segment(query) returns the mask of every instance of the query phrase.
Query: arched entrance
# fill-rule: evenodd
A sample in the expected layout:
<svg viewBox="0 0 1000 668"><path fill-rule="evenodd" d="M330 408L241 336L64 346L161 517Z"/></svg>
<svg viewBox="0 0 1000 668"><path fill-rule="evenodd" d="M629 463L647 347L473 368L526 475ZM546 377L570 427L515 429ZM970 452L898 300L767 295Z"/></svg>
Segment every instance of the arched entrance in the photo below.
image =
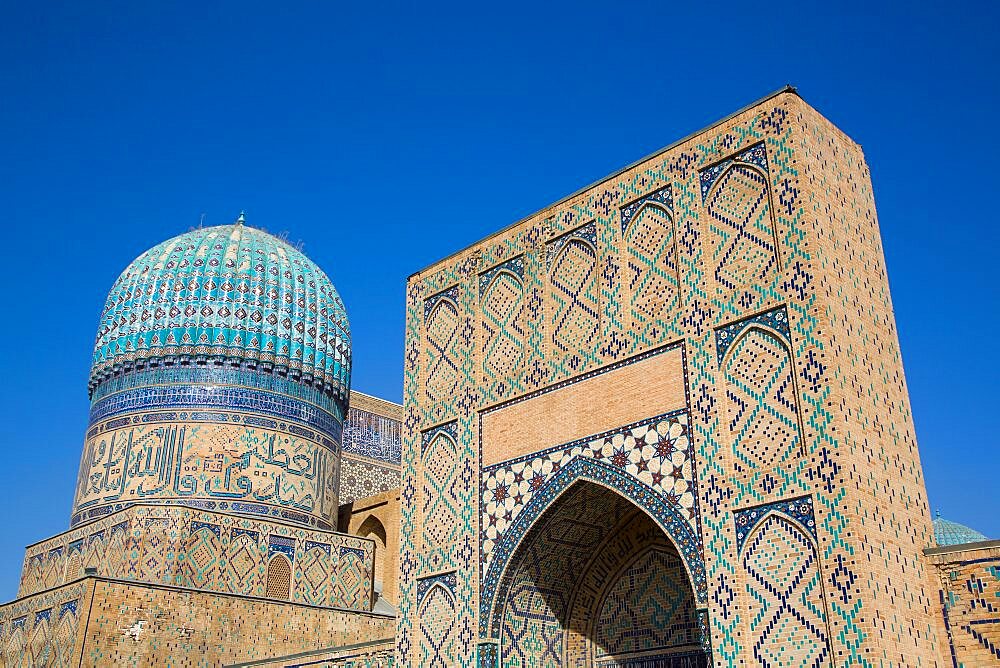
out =
<svg viewBox="0 0 1000 668"><path fill-rule="evenodd" d="M493 626L500 642L501 665L507 668L573 666L649 668L700 668L709 664L702 636L702 623L688 571L680 554L665 532L650 515L615 490L585 479L578 479L553 501L534 523L512 556L498 587Z"/></svg>
<svg viewBox="0 0 1000 668"><path fill-rule="evenodd" d="M374 540L375 544L375 552L373 564L373 582L376 593L382 596L384 592L384 579L387 575L392 578L390 555L387 549L387 535L384 525L373 513L367 517L356 531L356 535Z"/></svg>

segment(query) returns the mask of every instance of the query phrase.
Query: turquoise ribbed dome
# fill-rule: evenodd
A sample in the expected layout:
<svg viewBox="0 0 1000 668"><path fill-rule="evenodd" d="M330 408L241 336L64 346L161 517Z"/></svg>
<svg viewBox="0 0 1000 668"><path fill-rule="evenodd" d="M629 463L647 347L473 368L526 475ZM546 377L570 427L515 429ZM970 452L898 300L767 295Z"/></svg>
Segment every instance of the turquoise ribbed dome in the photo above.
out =
<svg viewBox="0 0 1000 668"><path fill-rule="evenodd" d="M942 547L989 540L985 535L964 525L944 519L938 515L933 521L935 540L938 546Z"/></svg>
<svg viewBox="0 0 1000 668"><path fill-rule="evenodd" d="M110 291L99 325L90 379L91 394L104 379L153 363L160 364L218 362L280 372L345 400L350 387L351 349L348 319L341 298L323 271L296 249L276 237L238 222L233 224L190 231L158 245L138 257L123 272Z"/></svg>

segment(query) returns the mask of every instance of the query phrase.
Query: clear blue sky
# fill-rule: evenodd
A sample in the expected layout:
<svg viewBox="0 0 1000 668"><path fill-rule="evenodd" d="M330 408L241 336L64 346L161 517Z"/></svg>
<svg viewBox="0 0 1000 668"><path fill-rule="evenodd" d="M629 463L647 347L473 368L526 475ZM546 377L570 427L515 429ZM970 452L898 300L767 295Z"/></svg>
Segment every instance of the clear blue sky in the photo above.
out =
<svg viewBox="0 0 1000 668"><path fill-rule="evenodd" d="M24 546L66 529L87 418L86 381L96 325L106 292L125 265L147 247L199 224L224 224L245 208L249 223L305 241L305 250L335 281L348 307L354 336L355 388L396 400L401 397L404 280L411 272L790 82L813 105L863 145L872 171L907 376L931 503L946 515L1000 538L995 488L1000 459L993 420L999 415L994 334L998 329L997 251L998 69L997 11L985 3L826 3L817 11L800 2L726 3L468 3L447 7L426 3L159 3L132 2L3 3L0 16L0 196L8 298L0 340L0 422L5 450L0 480L7 506L0 536L0 600L14 595Z"/></svg>

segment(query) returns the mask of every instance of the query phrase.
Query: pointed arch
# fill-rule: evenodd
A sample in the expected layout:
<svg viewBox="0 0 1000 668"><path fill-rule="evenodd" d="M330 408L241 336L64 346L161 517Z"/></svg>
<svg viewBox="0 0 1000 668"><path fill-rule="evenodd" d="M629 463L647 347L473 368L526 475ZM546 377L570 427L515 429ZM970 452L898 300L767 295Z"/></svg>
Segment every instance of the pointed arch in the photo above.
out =
<svg viewBox="0 0 1000 668"><path fill-rule="evenodd" d="M744 600L748 612L746 624L753 657L759 666L778 665L821 666L829 660L830 650L825 597L815 541L798 523L783 512L767 512L747 536L740 558L745 583Z"/></svg>
<svg viewBox="0 0 1000 668"><path fill-rule="evenodd" d="M460 529L459 516L460 489L457 481L460 464L457 443L449 425L424 434L422 448L421 502L419 506L421 521L420 539L423 549L431 549L456 541Z"/></svg>
<svg viewBox="0 0 1000 668"><path fill-rule="evenodd" d="M707 666L692 579L675 538L668 535L647 507L641 507L606 480L579 477L566 488L546 497L551 500L520 542L502 575L493 607L495 613L486 635L498 641L502 665L521 667L531 665L640 665L682 665L697 668ZM489 596L490 584L483 588Z"/></svg>
<svg viewBox="0 0 1000 668"><path fill-rule="evenodd" d="M499 269L492 277L482 294L481 303L481 364L483 377L489 386L491 394L501 396L508 394L512 388L521 386L521 374L525 362L526 315L523 280L509 269Z"/></svg>
<svg viewBox="0 0 1000 668"><path fill-rule="evenodd" d="M66 562L65 573L61 582L70 582L82 576L84 572L83 567L83 558L82 549L76 549L71 551L70 555Z"/></svg>
<svg viewBox="0 0 1000 668"><path fill-rule="evenodd" d="M704 207L709 217L709 231L711 254L709 261L719 293L747 300L752 298L748 288L753 285L766 284L776 275L780 268L779 244L774 218L769 176L765 167L737 159L724 164L710 185L703 192Z"/></svg>
<svg viewBox="0 0 1000 668"><path fill-rule="evenodd" d="M590 458L577 457L564 466L545 486L534 495L500 539L493 551L494 556L483 579L480 616L484 628L488 623L491 637L498 637L502 605L511 584L507 573L514 556L536 528L539 519L575 484L585 481L613 491L648 515L678 549L699 606L708 605L705 568L700 548L700 539L691 528L679 507L669 503L656 491L611 465Z"/></svg>
<svg viewBox="0 0 1000 668"><path fill-rule="evenodd" d="M551 321L550 340L557 374L565 375L579 372L595 364L600 341L600 303L598 287L598 253L595 245L583 238L575 236L563 242L551 263L549 270L550 295L553 308Z"/></svg>
<svg viewBox="0 0 1000 668"><path fill-rule="evenodd" d="M49 619L51 611L47 614L35 613L35 624L30 635L28 643L28 651L29 665L34 666L45 666L49 665L52 658L53 650L50 639Z"/></svg>
<svg viewBox="0 0 1000 668"><path fill-rule="evenodd" d="M287 556L279 552L275 552L271 557L268 563L266 585L266 597L271 598L285 600L289 600L291 592L291 579L292 565Z"/></svg>
<svg viewBox="0 0 1000 668"><path fill-rule="evenodd" d="M26 620L22 618L10 621L10 631L8 635L4 649L7 666L21 666L27 649L27 644L25 626Z"/></svg>
<svg viewBox="0 0 1000 668"><path fill-rule="evenodd" d="M60 610L57 624L52 635L52 643L55 655L56 665L63 666L71 665L74 652L78 625L78 621L75 604L71 606L64 603Z"/></svg>
<svg viewBox="0 0 1000 668"><path fill-rule="evenodd" d="M442 583L434 583L427 591L418 605L419 635L417 665L433 668L450 668L457 665L458 649L457 638L458 632L456 627L457 611L454 595Z"/></svg>
<svg viewBox="0 0 1000 668"><path fill-rule="evenodd" d="M376 591L381 594L385 585L384 578L393 576L390 566L391 562L387 547L388 543L386 528L376 515L371 514L364 520L356 531L356 535L363 538L371 538L375 543L375 552L373 562L373 571L371 575Z"/></svg>
<svg viewBox="0 0 1000 668"><path fill-rule="evenodd" d="M259 541L259 535L256 531L234 529L228 545L226 564L229 580L229 591L240 593L252 596L264 596L266 589L266 546L262 546Z"/></svg>
<svg viewBox="0 0 1000 668"><path fill-rule="evenodd" d="M427 397L430 401L439 401L451 397L457 389L461 375L459 367L458 346L462 320L458 304L449 297L439 297L430 308L425 321L425 328L427 344L426 348L428 356L425 389Z"/></svg>
<svg viewBox="0 0 1000 668"><path fill-rule="evenodd" d="M666 316L680 304L680 284L675 224L672 213L667 207L657 202L646 200L630 216L623 229L623 270L622 283L627 292L628 313L624 314L630 333L636 345L645 346L658 342L666 332Z"/></svg>
<svg viewBox="0 0 1000 668"><path fill-rule="evenodd" d="M722 367L726 406L726 420L732 456L732 473L741 474L754 470L765 469L801 457L804 445L793 356L787 340L776 330L756 322L743 328L728 347L722 359Z"/></svg>
<svg viewBox="0 0 1000 668"><path fill-rule="evenodd" d="M219 525L192 522L190 534L185 542L185 555L183 572L186 580L185 585L197 588L220 588L220 581L222 574L221 564L224 560L224 553L222 548L221 531Z"/></svg>
<svg viewBox="0 0 1000 668"><path fill-rule="evenodd" d="M356 534L360 537L364 537L375 536L379 542L384 546L387 542L387 535L385 527L379 518L375 515L371 514L363 521L357 530Z"/></svg>

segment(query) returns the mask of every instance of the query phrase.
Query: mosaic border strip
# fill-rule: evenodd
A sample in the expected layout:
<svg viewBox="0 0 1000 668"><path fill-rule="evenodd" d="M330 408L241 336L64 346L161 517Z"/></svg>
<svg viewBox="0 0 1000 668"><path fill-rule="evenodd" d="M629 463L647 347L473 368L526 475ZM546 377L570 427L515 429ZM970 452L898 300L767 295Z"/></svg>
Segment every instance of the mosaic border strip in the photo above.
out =
<svg viewBox="0 0 1000 668"><path fill-rule="evenodd" d="M759 142L725 159L699 171L699 177L702 202L704 203L708 193L721 175L734 163L748 164L763 170L765 174L769 174L767 158L764 142Z"/></svg>
<svg viewBox="0 0 1000 668"><path fill-rule="evenodd" d="M625 205L620 208L621 226L622 233L624 234L633 218L645 205L650 203L660 205L672 214L673 208L672 185L669 184L644 196Z"/></svg>
<svg viewBox="0 0 1000 668"><path fill-rule="evenodd" d="M484 570L494 559L494 551L531 499L566 465L577 458L609 463L640 484L646 486L687 515L690 526L700 539L700 528L697 522L699 503L696 490L693 440L690 433L691 417L687 408L679 408L667 413L637 421L596 435L592 435L482 468L479 490L480 518L478 537L480 570ZM651 433L657 435L655 444L647 440ZM687 444L676 447L681 438ZM650 479L644 481L643 474L648 474ZM638 452L638 461L632 460Z"/></svg>
<svg viewBox="0 0 1000 668"><path fill-rule="evenodd" d="M791 347L791 339L787 309L785 304L777 307L733 322L716 329L715 334L717 357L720 369L727 352L744 330L754 325L762 325L777 332L784 338L784 342Z"/></svg>
<svg viewBox="0 0 1000 668"><path fill-rule="evenodd" d="M770 514L779 513L787 516L794 520L807 530L814 540L818 542L812 495L784 500L744 509L733 511L737 539L736 550L738 555L741 551L747 538L758 525Z"/></svg>
<svg viewBox="0 0 1000 668"><path fill-rule="evenodd" d="M136 505L180 506L216 512L231 512L242 515L259 516L263 519L271 519L282 520L327 531L335 531L335 525L316 517L263 503L231 502L176 498L159 499L146 499L89 507L74 514L71 518L70 528L93 521Z"/></svg>
<svg viewBox="0 0 1000 668"><path fill-rule="evenodd" d="M508 407L589 379L645 360L649 358L681 347L682 357L685 357L684 341L678 340L656 347L642 353L557 382L526 394L503 401L478 411L481 416ZM685 394L687 398L688 387L685 381ZM684 364L686 374L686 358Z"/></svg>
<svg viewBox="0 0 1000 668"><path fill-rule="evenodd" d="M109 418L129 413L158 410L199 409L209 409L246 412L269 415L281 419L300 422L321 432L339 444L342 439L343 424L336 416L313 405L297 399L260 390L236 387L218 387L198 385L175 385L137 388L112 395L93 404L90 415L90 426Z"/></svg>
<svg viewBox="0 0 1000 668"><path fill-rule="evenodd" d="M91 405L113 394L132 389L164 385L198 385L203 384L242 387L291 397L308 403L333 414L340 419L343 413L343 399L337 395L326 392L316 386L261 370L250 360L245 360L237 366L218 364L195 365L175 364L137 369L117 375L102 382L94 391L91 397Z"/></svg>
<svg viewBox="0 0 1000 668"><path fill-rule="evenodd" d="M511 273L519 279L523 280L524 264L524 253L520 254L495 266L486 270L479 275L479 297L481 301L486 290L490 285L497 274L503 272Z"/></svg>
<svg viewBox="0 0 1000 668"><path fill-rule="evenodd" d="M454 597L457 584L457 572L453 570L445 573L436 574L422 578L418 578L416 582L416 589L417 593L416 597L417 607L419 608L427 594L433 586L439 584L443 587Z"/></svg>

